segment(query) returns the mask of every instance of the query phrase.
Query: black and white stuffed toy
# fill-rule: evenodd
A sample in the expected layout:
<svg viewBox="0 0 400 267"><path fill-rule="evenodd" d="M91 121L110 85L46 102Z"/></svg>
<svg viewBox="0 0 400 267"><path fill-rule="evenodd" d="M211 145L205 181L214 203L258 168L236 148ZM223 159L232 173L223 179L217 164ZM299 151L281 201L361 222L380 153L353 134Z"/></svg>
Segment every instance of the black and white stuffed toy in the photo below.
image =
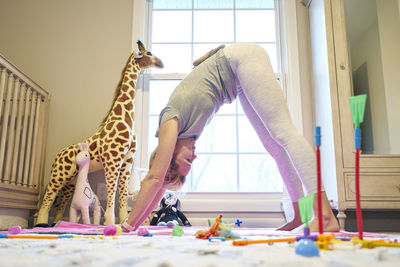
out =
<svg viewBox="0 0 400 267"><path fill-rule="evenodd" d="M179 218L184 226L192 226L184 214L180 210L181 206L180 201L175 194L171 193L165 194L160 203L160 208L157 212L153 217L149 225L156 226L154 225L161 226L169 226L173 227L174 226L179 225L178 218Z"/></svg>

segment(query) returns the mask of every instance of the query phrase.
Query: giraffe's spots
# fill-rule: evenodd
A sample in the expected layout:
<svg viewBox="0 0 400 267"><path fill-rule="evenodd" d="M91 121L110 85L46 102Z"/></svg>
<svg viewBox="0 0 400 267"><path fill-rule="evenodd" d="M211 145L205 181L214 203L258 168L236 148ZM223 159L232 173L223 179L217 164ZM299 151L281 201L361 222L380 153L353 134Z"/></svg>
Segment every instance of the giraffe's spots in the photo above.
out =
<svg viewBox="0 0 400 267"><path fill-rule="evenodd" d="M125 83L129 80L127 76L126 75L123 79L123 83Z"/></svg>
<svg viewBox="0 0 400 267"><path fill-rule="evenodd" d="M125 137L127 139L129 139L129 132L127 131L120 133L120 136Z"/></svg>
<svg viewBox="0 0 400 267"><path fill-rule="evenodd" d="M123 152L124 150L123 146L122 148L121 146L119 149L120 152Z"/></svg>
<svg viewBox="0 0 400 267"><path fill-rule="evenodd" d="M112 139L116 134L115 128L109 135Z"/></svg>
<svg viewBox="0 0 400 267"><path fill-rule="evenodd" d="M57 190L56 189L52 189L53 192L56 193L57 193Z"/></svg>
<svg viewBox="0 0 400 267"><path fill-rule="evenodd" d="M134 99L135 95L135 90L130 90L132 91L129 91L130 98L133 99Z"/></svg>
<svg viewBox="0 0 400 267"><path fill-rule="evenodd" d="M130 74L129 76L130 78L135 80L136 78L137 80L137 74Z"/></svg>
<svg viewBox="0 0 400 267"><path fill-rule="evenodd" d="M63 166L61 165L59 165L59 169L58 167L59 171L63 171Z"/></svg>
<svg viewBox="0 0 400 267"><path fill-rule="evenodd" d="M72 160L71 162L70 158L66 157L64 157L64 161L70 164L72 164Z"/></svg>
<svg viewBox="0 0 400 267"><path fill-rule="evenodd" d="M104 150L108 150L108 144L104 144L103 148Z"/></svg>
<svg viewBox="0 0 400 267"><path fill-rule="evenodd" d="M130 99L126 94L124 94L120 96L119 99L120 102L124 102ZM120 114L122 113L118 114L118 115L122 115Z"/></svg>
<svg viewBox="0 0 400 267"><path fill-rule="evenodd" d="M131 129L132 127L132 123L133 125L132 120L128 113L125 113L125 116L124 121L128 124Z"/></svg>
<svg viewBox="0 0 400 267"><path fill-rule="evenodd" d="M108 124L107 123L106 130L110 131L114 124L114 122L112 122Z"/></svg>
<svg viewBox="0 0 400 267"><path fill-rule="evenodd" d="M122 113L122 109L120 105L119 104L115 106L113 110L113 112L117 115L121 115Z"/></svg>
<svg viewBox="0 0 400 267"><path fill-rule="evenodd" d="M110 151L110 152L113 157L116 157L118 154L119 153L113 150Z"/></svg>
<svg viewBox="0 0 400 267"><path fill-rule="evenodd" d="M136 86L136 85L135 81L132 81L132 79L129 83L129 86L130 84L131 88L135 88Z"/></svg>
<svg viewBox="0 0 400 267"><path fill-rule="evenodd" d="M129 103L125 104L125 109L131 111L129 110L133 110L133 103L130 101Z"/></svg>
<svg viewBox="0 0 400 267"><path fill-rule="evenodd" d="M104 153L104 157L107 161L108 160L110 159L110 154L108 153Z"/></svg>
<svg viewBox="0 0 400 267"><path fill-rule="evenodd" d="M70 167L72 166L69 165L65 166L66 171L67 170L70 170L72 168Z"/></svg>
<svg viewBox="0 0 400 267"><path fill-rule="evenodd" d="M72 158L74 156L74 152L72 151L69 152L69 157Z"/></svg>
<svg viewBox="0 0 400 267"><path fill-rule="evenodd" d="M126 142L127 140L126 139L116 138L115 141L116 142L123 146Z"/></svg>
<svg viewBox="0 0 400 267"><path fill-rule="evenodd" d="M121 86L121 90L124 92L127 92L129 89L128 85L124 84Z"/></svg>
<svg viewBox="0 0 400 267"><path fill-rule="evenodd" d="M126 159L126 163L133 163L133 158L131 157Z"/></svg>

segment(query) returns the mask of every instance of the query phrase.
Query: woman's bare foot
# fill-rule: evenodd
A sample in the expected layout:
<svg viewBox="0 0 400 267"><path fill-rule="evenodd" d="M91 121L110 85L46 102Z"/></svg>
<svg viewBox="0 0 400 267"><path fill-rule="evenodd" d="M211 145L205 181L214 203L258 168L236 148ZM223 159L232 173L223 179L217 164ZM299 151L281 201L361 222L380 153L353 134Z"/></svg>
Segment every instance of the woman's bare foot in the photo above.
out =
<svg viewBox="0 0 400 267"><path fill-rule="evenodd" d="M332 217L331 215L324 215L323 218L323 232L339 232L340 228L337 220L332 213ZM309 223L309 226L310 232L319 232L319 230L318 217L314 217ZM304 231L305 225L303 224L298 227L292 230L292 232L299 233L305 232Z"/></svg>
<svg viewBox="0 0 400 267"><path fill-rule="evenodd" d="M282 225L276 229L274 230L281 231L290 231L298 227L302 224L301 220L295 220L295 219Z"/></svg>
<svg viewBox="0 0 400 267"><path fill-rule="evenodd" d="M302 224L301 219L300 212L298 204L298 202L292 202L293 214L293 219L289 222L288 222L274 230L285 231L290 231L298 227Z"/></svg>

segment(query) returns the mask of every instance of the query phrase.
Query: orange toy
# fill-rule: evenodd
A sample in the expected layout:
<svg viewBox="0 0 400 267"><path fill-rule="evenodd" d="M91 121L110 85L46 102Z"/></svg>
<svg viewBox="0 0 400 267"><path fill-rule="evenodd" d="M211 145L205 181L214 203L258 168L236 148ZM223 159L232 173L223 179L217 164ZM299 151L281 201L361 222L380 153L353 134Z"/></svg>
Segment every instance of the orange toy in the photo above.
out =
<svg viewBox="0 0 400 267"><path fill-rule="evenodd" d="M220 230L220 224L222 219L222 215L218 215L220 216L216 217L215 221L210 227L208 230L200 230L196 232L195 237L201 239L207 239L212 236L218 236L218 230Z"/></svg>

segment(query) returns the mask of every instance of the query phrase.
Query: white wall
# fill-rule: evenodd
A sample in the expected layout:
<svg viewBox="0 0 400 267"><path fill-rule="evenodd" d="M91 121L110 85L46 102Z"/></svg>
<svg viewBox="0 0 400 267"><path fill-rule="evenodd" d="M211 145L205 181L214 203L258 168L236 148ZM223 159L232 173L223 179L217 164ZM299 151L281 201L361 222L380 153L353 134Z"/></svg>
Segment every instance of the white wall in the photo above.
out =
<svg viewBox="0 0 400 267"><path fill-rule="evenodd" d="M57 0L1 0L0 5L0 52L27 75L40 85L51 93L50 111L45 166L45 183L47 183L52 162L58 151L65 146L79 141L94 133L108 110L122 70L131 51L132 19L132 8L133 2L129 0L112 1L104 0L71 0L67 1Z"/></svg>
<svg viewBox="0 0 400 267"><path fill-rule="evenodd" d="M399 136L400 132L400 79L399 71L400 53L399 45L400 41L400 33L399 0L386 0L384 1L376 1L377 6L378 22L379 28L382 59L383 75L384 80L389 127L389 135L391 147L390 154L400 154L400 140Z"/></svg>

